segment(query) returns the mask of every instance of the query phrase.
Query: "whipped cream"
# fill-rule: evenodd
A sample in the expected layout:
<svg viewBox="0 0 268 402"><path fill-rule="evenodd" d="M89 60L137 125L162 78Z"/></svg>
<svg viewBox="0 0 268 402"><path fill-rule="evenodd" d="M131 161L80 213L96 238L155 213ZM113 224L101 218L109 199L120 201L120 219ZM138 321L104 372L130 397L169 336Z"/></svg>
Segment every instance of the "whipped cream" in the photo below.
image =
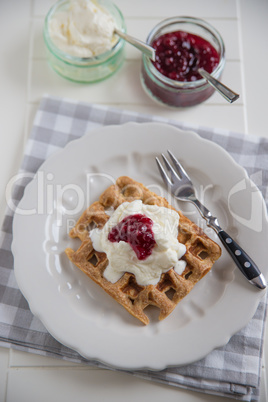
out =
<svg viewBox="0 0 268 402"><path fill-rule="evenodd" d="M95 250L106 253L109 261L108 265L104 272L104 277L109 281L113 283L120 279L125 272L129 272L134 274L139 285L144 286L151 284L156 285L159 281L162 273L166 272L173 267L179 275L184 271L186 265L185 261L179 259L186 253L186 247L177 240L178 235L179 215L176 211L167 208L154 205L144 205L141 200L136 200L132 202L126 202L120 205L113 213L102 229L96 228L90 231L90 236ZM134 214L144 214L154 222L152 228L156 244L153 249L151 254L144 260L139 260L131 245L124 241L112 242L108 240L108 235L111 229L128 216Z"/></svg>
<svg viewBox="0 0 268 402"><path fill-rule="evenodd" d="M117 40L113 33L116 25L113 16L107 10L91 0L71 0L69 8L63 11L56 12L49 22L49 34L52 41L56 47L70 55L83 58L94 57L109 50L113 47Z"/></svg>

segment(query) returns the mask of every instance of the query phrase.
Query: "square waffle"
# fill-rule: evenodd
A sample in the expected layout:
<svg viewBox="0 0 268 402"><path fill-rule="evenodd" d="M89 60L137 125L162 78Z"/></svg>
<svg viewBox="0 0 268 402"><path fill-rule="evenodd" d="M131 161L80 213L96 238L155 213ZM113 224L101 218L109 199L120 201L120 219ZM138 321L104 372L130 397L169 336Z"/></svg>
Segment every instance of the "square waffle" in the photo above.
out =
<svg viewBox="0 0 268 402"><path fill-rule="evenodd" d="M186 252L182 258L186 261L186 268L180 276L172 268L161 276L160 281L155 285L139 286L133 274L126 272L116 283L112 283L105 279L103 273L109 263L105 253L94 250L89 234L89 230L94 227L102 228L110 217L105 211L115 209L124 202L131 202L137 199L148 205L156 205L174 209L165 198L159 196L149 190L142 184L126 176L117 178L116 184L107 188L98 200L85 210L70 233L70 238L80 238L81 246L75 251L69 247L65 251L68 257L75 265L100 286L132 315L140 320L145 325L149 324L149 319L144 310L149 305L157 306L160 310L159 320L166 318L176 306L191 290L196 283L208 273L214 263L221 256L221 250L218 244L211 240L199 227L184 216L181 212L177 211L180 216L178 232L178 241L186 245Z"/></svg>

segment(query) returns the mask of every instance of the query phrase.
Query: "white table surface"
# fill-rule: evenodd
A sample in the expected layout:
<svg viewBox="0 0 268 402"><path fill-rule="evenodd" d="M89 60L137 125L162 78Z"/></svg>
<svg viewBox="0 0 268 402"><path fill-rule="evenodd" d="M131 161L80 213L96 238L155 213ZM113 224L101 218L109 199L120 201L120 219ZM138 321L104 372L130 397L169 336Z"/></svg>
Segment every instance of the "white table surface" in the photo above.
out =
<svg viewBox="0 0 268 402"><path fill-rule="evenodd" d="M135 111L156 114L195 124L211 127L218 127L254 135L268 137L267 122L267 84L262 84L267 76L266 68L268 61L267 43L268 33L267 19L268 15L268 4L266 0L186 0L150 0L114 0L125 16L129 33L144 40L152 27L162 19L176 15L188 15L203 18L210 22L222 33L226 46L227 61L224 76L224 82L242 95L234 105L229 104L216 94L203 104L196 107L177 110L166 108L153 103L142 90L139 79L140 63L140 53L127 44L126 60L122 68L113 76L102 82L91 85L74 84L63 79L50 69L46 62L42 34L43 18L54 0L1 0L0 5L0 47L1 51L0 74L0 147L1 151L0 166L1 222L5 211L6 199L5 189L10 178L16 173L22 158L24 146L31 129L33 118L43 93L123 108ZM204 401L225 402L229 399L191 392L138 379L131 376L69 363L61 360L0 348L0 402L87 401L138 401L145 400L157 402L162 400L191 402ZM265 369L268 365L268 333L266 333L265 350L266 355L263 362L262 391L261 402L268 401ZM256 60L261 60L261 65L256 65Z"/></svg>

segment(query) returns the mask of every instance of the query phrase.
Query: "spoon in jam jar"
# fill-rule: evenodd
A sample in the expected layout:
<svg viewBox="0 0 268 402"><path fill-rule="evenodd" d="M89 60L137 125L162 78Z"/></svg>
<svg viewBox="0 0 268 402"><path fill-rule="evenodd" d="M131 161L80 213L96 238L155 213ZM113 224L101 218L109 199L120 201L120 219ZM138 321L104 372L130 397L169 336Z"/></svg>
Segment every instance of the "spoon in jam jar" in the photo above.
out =
<svg viewBox="0 0 268 402"><path fill-rule="evenodd" d="M199 68L198 71L201 76L206 79L208 83L224 97L229 103L233 103L235 101L239 98L239 95L216 79L206 71L202 68Z"/></svg>
<svg viewBox="0 0 268 402"><path fill-rule="evenodd" d="M158 71L170 79L181 82L193 82L197 81L202 77L230 103L236 101L240 96L216 79L210 74L216 69L220 62L220 55L214 46L204 38L195 34L180 30L165 33L154 40L152 45L156 50L156 61L154 65Z"/></svg>
<svg viewBox="0 0 268 402"><path fill-rule="evenodd" d="M114 29L114 33L141 51L146 55L153 61L155 61L155 49L149 45L127 34L116 28Z"/></svg>

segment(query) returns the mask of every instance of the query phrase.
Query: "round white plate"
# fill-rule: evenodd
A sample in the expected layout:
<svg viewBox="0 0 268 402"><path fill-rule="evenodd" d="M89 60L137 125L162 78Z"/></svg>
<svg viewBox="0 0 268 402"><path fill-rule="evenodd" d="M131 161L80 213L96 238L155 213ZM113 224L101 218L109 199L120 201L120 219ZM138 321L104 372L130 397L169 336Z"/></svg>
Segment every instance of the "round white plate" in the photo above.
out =
<svg viewBox="0 0 268 402"><path fill-rule="evenodd" d="M178 204L166 193L155 163L155 157L169 148L181 161L195 184L200 198L219 219L221 226L234 237L257 263L267 277L268 250L264 242L268 235L268 228L265 204L259 191L249 179L246 173L221 147L190 132L179 130L171 126L157 123L129 123L118 126L109 126L94 130L80 139L70 143L62 150L52 155L41 167L32 181L27 187L15 215L13 230L14 238L12 247L16 277L21 290L28 301L33 314L39 317L48 330L57 340L88 358L93 358L110 365L126 369L162 369L170 365L183 365L199 359L216 347L226 344L231 336L248 323L255 311L264 293L247 282L225 251L206 277L201 280L184 300L180 302L172 314L162 322L158 322L158 310L150 307L146 310L152 319L148 326L144 326L69 261L64 252L66 247L79 248L79 241L68 238L68 232L82 212L119 176L127 175L141 182L160 195L165 195L172 204L203 228L208 235L218 242L215 233L206 227L205 222L187 202Z"/></svg>

